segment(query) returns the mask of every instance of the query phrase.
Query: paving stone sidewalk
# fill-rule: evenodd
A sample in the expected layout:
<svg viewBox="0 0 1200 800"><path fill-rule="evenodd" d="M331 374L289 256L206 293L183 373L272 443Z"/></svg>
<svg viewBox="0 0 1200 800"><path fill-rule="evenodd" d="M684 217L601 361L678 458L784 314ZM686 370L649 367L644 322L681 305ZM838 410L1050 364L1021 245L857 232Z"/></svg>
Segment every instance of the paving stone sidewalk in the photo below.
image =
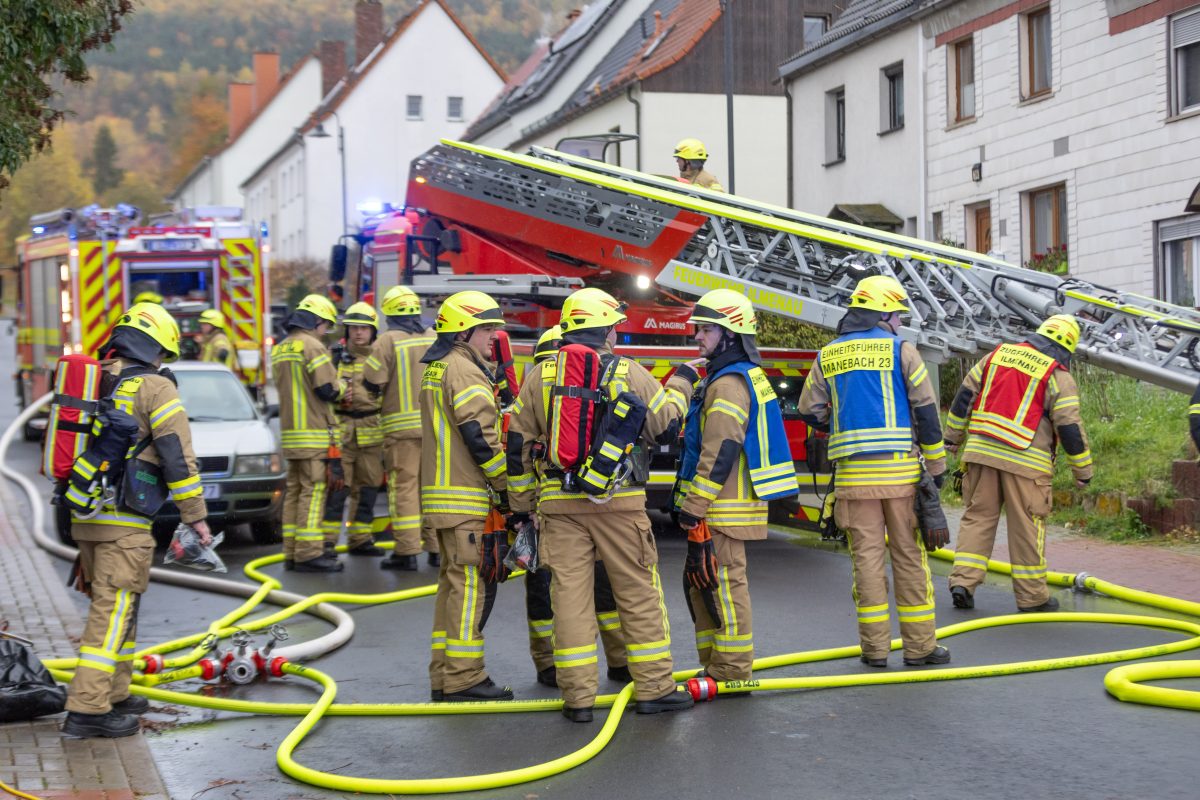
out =
<svg viewBox="0 0 1200 800"><path fill-rule="evenodd" d="M63 738L58 729L64 714L28 722L0 724L0 781L44 800L167 800L168 796L142 734L115 740ZM29 521L11 517L23 513L24 505L16 501L10 486L0 484L0 620L7 620L11 631L34 641L34 652L41 657L74 657L82 621L65 588L65 567L34 545L26 530Z"/></svg>

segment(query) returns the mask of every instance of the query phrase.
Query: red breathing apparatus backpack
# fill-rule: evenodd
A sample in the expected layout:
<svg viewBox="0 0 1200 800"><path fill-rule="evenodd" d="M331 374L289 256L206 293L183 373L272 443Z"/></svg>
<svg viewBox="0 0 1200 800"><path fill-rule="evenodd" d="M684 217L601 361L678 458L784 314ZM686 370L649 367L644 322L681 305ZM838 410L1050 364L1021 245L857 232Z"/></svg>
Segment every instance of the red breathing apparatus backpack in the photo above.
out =
<svg viewBox="0 0 1200 800"><path fill-rule="evenodd" d="M88 448L93 432L93 426L100 409L101 386L103 374L99 361L83 354L72 354L59 357L54 378L54 394L51 403L44 444L42 472L50 481L57 482L67 479L77 458Z"/></svg>

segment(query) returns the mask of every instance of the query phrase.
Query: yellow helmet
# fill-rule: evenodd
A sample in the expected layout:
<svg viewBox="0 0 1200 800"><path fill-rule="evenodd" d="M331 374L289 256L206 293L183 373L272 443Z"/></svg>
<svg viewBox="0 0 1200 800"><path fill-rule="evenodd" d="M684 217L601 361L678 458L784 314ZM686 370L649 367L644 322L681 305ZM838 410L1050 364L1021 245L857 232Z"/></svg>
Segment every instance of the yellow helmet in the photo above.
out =
<svg viewBox="0 0 1200 800"><path fill-rule="evenodd" d="M337 310L333 303L326 297L316 294L308 294L296 306L297 311L301 310L310 312L320 319L336 325L337 317Z"/></svg>
<svg viewBox="0 0 1200 800"><path fill-rule="evenodd" d="M156 304L161 305L164 301L163 296L152 290L147 290L138 293L134 298L133 305L145 303Z"/></svg>
<svg viewBox="0 0 1200 800"><path fill-rule="evenodd" d="M562 329L560 325L555 325L543 332L538 340L533 354L535 362L539 362L554 356L560 347L562 334Z"/></svg>
<svg viewBox="0 0 1200 800"><path fill-rule="evenodd" d="M860 280L850 296L849 307L870 309L886 313L910 310L905 303L909 299L906 291L897 280L889 276L873 275Z"/></svg>
<svg viewBox="0 0 1200 800"><path fill-rule="evenodd" d="M384 296L381 307L382 313L386 316L402 316L419 315L422 309L420 297L407 286L397 285L388 290Z"/></svg>
<svg viewBox="0 0 1200 800"><path fill-rule="evenodd" d="M215 309L208 309L200 313L198 320L201 323L205 323L221 329L226 328L226 319L223 313Z"/></svg>
<svg viewBox="0 0 1200 800"><path fill-rule="evenodd" d="M628 319L624 313L625 306L606 292L597 288L585 288L576 291L569 296L563 305L560 326L564 334L591 328L606 328L620 323Z"/></svg>
<svg viewBox="0 0 1200 800"><path fill-rule="evenodd" d="M344 325L369 326L378 332L379 326L379 315L373 306L365 302L358 302L346 309L342 321Z"/></svg>
<svg viewBox="0 0 1200 800"><path fill-rule="evenodd" d="M1073 316L1064 314L1057 314L1046 319L1038 328L1036 332L1062 346L1070 353L1075 352L1081 333L1079 324Z"/></svg>
<svg viewBox="0 0 1200 800"><path fill-rule="evenodd" d="M160 304L145 302L132 305L117 322L114 328L129 327L144 334L154 341L165 352L164 361L176 361L180 355L180 330L174 318Z"/></svg>
<svg viewBox="0 0 1200 800"><path fill-rule="evenodd" d="M750 301L742 294L729 289L715 289L702 296L695 306L688 321L695 324L711 323L725 328L736 334L756 335L756 313Z"/></svg>
<svg viewBox="0 0 1200 800"><path fill-rule="evenodd" d="M487 294L477 291L464 291L452 295L442 303L435 324L435 332L439 334L462 332L483 324L504 324L502 312L497 302Z"/></svg>
<svg viewBox="0 0 1200 800"><path fill-rule="evenodd" d="M708 159L706 148L701 140L694 138L685 138L676 145L674 152L674 157L689 160L697 160L704 161Z"/></svg>

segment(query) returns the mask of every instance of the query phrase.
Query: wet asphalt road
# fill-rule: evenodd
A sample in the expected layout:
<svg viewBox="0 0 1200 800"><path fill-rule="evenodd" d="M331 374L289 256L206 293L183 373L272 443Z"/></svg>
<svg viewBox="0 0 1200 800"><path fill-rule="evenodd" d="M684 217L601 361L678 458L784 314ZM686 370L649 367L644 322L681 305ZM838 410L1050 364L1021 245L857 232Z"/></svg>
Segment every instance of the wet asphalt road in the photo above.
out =
<svg viewBox="0 0 1200 800"><path fill-rule="evenodd" d="M737 797L858 798L992 798L1068 796L1098 798L1197 798L1193 761L1199 718L1194 713L1118 703L1104 692L1104 666L1020 676L904 686L759 693L746 700L721 700L678 714L642 717L627 712L612 742L596 759L553 779L468 796L484 798ZM444 776L505 770L556 758L586 744L602 724L573 725L554 713L434 718L328 718L296 752L301 764L346 775L387 778ZM273 750L297 720L160 706L149 718L160 729L147 737L172 798L320 798L353 796L297 784L276 769ZM852 644L856 638L846 554L799 546L790 536L778 533L749 547L758 656ZM432 597L397 605L352 608L358 631L348 645L312 664L338 680L340 702L423 702L428 696L426 670ZM1105 651L1175 640L1175 633L1123 626L1044 624L986 630L946 640L957 667ZM515 581L502 586L487 630L487 667L498 682L511 684L519 697L551 698L554 692L536 684L527 646L522 587ZM139 637L142 646L199 630L241 601L153 584L143 601ZM337 577L287 574L284 588L303 593L332 589L378 592L430 583L435 572L383 573L374 559L353 559ZM659 543L677 669L696 665L680 580L685 544L678 535L664 534ZM316 696L306 681L291 679L215 691L246 699L302 701ZM994 579L978 590L976 615L1010 613L1014 601L1005 581ZM1138 606L1059 590L1064 609L1155 614ZM874 672L852 659L772 670L759 677ZM241 578L239 565L269 551L232 532L222 551L233 577ZM950 607L944 579L949 566L934 561L941 626L967 617ZM303 617L288 628L294 641L327 631L328 624ZM34 446L17 443L11 459L32 473L37 456ZM1200 681L1180 681L1173 686L1200 690ZM905 670L893 652L891 671ZM619 688L602 680L601 692Z"/></svg>

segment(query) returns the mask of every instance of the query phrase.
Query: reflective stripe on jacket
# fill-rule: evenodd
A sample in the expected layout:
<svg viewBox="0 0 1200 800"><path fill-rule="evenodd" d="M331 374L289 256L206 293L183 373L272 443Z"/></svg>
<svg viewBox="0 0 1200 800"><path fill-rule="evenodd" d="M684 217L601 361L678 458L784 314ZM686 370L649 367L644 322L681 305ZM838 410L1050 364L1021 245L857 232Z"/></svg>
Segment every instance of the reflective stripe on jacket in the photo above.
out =
<svg viewBox="0 0 1200 800"><path fill-rule="evenodd" d="M337 389L337 398L341 397L343 391L329 352L319 340L308 331L293 330L288 337L273 347L271 354L273 377L279 396L281 442L285 458L299 459L325 457L330 445L336 442L337 423L333 403L320 398L316 393L318 386L331 385Z"/></svg>

